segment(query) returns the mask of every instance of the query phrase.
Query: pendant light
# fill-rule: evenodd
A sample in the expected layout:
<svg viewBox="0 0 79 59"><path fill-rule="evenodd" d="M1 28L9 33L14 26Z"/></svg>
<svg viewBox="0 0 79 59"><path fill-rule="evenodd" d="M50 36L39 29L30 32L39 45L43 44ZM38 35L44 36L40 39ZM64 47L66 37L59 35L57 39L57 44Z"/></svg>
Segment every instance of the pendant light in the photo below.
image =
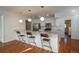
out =
<svg viewBox="0 0 79 59"><path fill-rule="evenodd" d="M43 21L44 21L44 17L41 17L40 20Z"/></svg>
<svg viewBox="0 0 79 59"><path fill-rule="evenodd" d="M19 23L23 23L23 20L21 19L20 18Z"/></svg>
<svg viewBox="0 0 79 59"><path fill-rule="evenodd" d="M30 18L28 18L28 22L31 22L33 20Z"/></svg>

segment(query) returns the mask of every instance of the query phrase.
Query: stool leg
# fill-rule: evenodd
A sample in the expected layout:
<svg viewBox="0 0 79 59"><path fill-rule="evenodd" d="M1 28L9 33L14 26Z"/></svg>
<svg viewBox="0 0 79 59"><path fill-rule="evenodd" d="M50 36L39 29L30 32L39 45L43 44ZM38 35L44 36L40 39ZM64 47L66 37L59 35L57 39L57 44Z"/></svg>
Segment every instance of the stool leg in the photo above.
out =
<svg viewBox="0 0 79 59"><path fill-rule="evenodd" d="M22 40L25 44L25 41L22 37Z"/></svg>
<svg viewBox="0 0 79 59"><path fill-rule="evenodd" d="M52 48L49 40L49 46L52 52Z"/></svg>
<svg viewBox="0 0 79 59"><path fill-rule="evenodd" d="M41 45L43 49L43 41L41 39Z"/></svg>
<svg viewBox="0 0 79 59"><path fill-rule="evenodd" d="M46 42L48 43L48 49L49 47L51 51L49 52L52 52L52 48L50 42L51 41ZM43 44L43 40L42 43L42 49L44 45Z"/></svg>
<svg viewBox="0 0 79 59"><path fill-rule="evenodd" d="M35 38L32 38L34 45L33 47L37 46L36 45Z"/></svg>
<svg viewBox="0 0 79 59"><path fill-rule="evenodd" d="M35 38L33 38L35 45L36 46Z"/></svg>
<svg viewBox="0 0 79 59"><path fill-rule="evenodd" d="M41 46L43 49L43 42L42 37L40 37L41 41Z"/></svg>
<svg viewBox="0 0 79 59"><path fill-rule="evenodd" d="M20 36L18 36L19 42L20 40ZM18 44L17 41L16 44Z"/></svg>
<svg viewBox="0 0 79 59"><path fill-rule="evenodd" d="M29 36L27 35L28 44L30 41L29 40Z"/></svg>

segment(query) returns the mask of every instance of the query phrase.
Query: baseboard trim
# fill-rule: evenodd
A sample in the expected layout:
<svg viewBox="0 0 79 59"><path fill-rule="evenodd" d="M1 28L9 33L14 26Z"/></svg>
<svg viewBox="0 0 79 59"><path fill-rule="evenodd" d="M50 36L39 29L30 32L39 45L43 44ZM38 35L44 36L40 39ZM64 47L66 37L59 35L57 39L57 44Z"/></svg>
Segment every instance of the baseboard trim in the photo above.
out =
<svg viewBox="0 0 79 59"><path fill-rule="evenodd" d="M79 40L79 39L71 39L74 40Z"/></svg>
<svg viewBox="0 0 79 59"><path fill-rule="evenodd" d="M75 38L70 38L73 40L79 40L79 39ZM64 39L64 37L61 37L61 39Z"/></svg>
<svg viewBox="0 0 79 59"><path fill-rule="evenodd" d="M1 43L6 43L14 40L18 40L19 39L15 39L11 40L6 40Z"/></svg>

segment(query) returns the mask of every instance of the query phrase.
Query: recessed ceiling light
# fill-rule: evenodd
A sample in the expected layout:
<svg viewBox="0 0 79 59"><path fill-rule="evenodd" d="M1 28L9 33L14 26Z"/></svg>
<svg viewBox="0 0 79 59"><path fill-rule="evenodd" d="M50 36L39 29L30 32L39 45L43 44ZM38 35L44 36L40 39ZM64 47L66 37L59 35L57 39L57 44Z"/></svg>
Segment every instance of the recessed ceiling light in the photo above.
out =
<svg viewBox="0 0 79 59"><path fill-rule="evenodd" d="M27 10L30 12L31 12L31 10Z"/></svg>
<svg viewBox="0 0 79 59"><path fill-rule="evenodd" d="M72 10L72 12L77 12L74 10Z"/></svg>
<svg viewBox="0 0 79 59"><path fill-rule="evenodd" d="M43 21L44 21L44 17L41 17L40 20Z"/></svg>

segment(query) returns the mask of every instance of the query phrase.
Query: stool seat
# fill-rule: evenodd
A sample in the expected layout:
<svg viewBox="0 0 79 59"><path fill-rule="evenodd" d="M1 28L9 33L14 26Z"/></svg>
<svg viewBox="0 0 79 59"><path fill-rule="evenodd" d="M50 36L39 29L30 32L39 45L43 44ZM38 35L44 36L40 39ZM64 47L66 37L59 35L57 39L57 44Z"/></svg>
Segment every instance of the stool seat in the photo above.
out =
<svg viewBox="0 0 79 59"><path fill-rule="evenodd" d="M27 32L27 35L32 35L32 33L31 32Z"/></svg>
<svg viewBox="0 0 79 59"><path fill-rule="evenodd" d="M44 38L43 41L50 41L50 39L46 38Z"/></svg>
<svg viewBox="0 0 79 59"><path fill-rule="evenodd" d="M31 33L33 32L27 32L27 34L26 32L29 43L34 43L36 47L35 36Z"/></svg>
<svg viewBox="0 0 79 59"><path fill-rule="evenodd" d="M49 34L42 33L40 34L41 38L41 41L42 47L47 47L51 49L52 52L52 48L50 43L50 39L48 35ZM48 42L48 45L43 43Z"/></svg>
<svg viewBox="0 0 79 59"><path fill-rule="evenodd" d="M26 35L21 35L19 36L24 37Z"/></svg>
<svg viewBox="0 0 79 59"><path fill-rule="evenodd" d="M35 38L35 36L29 36L29 38Z"/></svg>
<svg viewBox="0 0 79 59"><path fill-rule="evenodd" d="M17 35L19 39L20 40L24 42L26 41L23 39L25 39L25 35L21 34L21 32L20 31L16 31Z"/></svg>
<svg viewBox="0 0 79 59"><path fill-rule="evenodd" d="M43 37L48 37L48 35L46 34L41 33L40 35Z"/></svg>

